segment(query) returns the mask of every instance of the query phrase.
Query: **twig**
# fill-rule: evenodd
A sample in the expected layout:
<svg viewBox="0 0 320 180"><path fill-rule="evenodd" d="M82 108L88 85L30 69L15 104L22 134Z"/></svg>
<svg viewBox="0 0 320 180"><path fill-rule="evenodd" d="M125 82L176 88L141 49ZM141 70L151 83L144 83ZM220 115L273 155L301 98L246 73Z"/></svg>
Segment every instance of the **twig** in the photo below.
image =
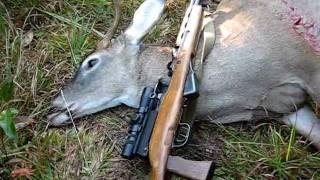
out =
<svg viewBox="0 0 320 180"><path fill-rule="evenodd" d="M16 156L21 154L25 154L28 152L15 152L17 153L13 153L5 155L6 156L1 155L0 158L11 157L12 156Z"/></svg>
<svg viewBox="0 0 320 180"><path fill-rule="evenodd" d="M33 11L34 7L33 7L29 10L28 14L25 19L22 27L22 30L25 28L27 21L28 20L30 16L32 11Z"/></svg>
<svg viewBox="0 0 320 180"><path fill-rule="evenodd" d="M85 159L86 166L88 166L88 162L85 155L85 150L84 152L83 146L79 137L79 131L76 126L73 119L71 112L68 106L65 98L64 95L63 91L61 89L60 93L61 91L61 95L67 109L68 113L69 116L72 122L74 128L75 128L78 141L80 147L83 155L84 161ZM92 172L90 172L91 177L92 176Z"/></svg>
<svg viewBox="0 0 320 180"><path fill-rule="evenodd" d="M0 5L2 6L6 13L6 20L12 32L17 34L16 29L12 21L11 21L9 12L4 4L0 1Z"/></svg>

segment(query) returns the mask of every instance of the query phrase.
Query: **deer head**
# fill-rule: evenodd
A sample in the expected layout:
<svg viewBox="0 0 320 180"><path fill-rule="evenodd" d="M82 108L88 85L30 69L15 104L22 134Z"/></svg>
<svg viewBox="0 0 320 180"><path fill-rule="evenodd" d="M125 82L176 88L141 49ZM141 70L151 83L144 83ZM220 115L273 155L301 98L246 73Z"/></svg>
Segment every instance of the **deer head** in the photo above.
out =
<svg viewBox="0 0 320 180"><path fill-rule="evenodd" d="M118 37L109 43L118 23L120 14L120 7L118 0L114 0L116 11L116 16L114 24L106 36L97 46L97 50L86 58L82 63L78 71L73 79L61 92L53 102L53 106L55 107L57 112L52 113L48 117L52 125L58 126L72 123L69 114L70 112L75 119L79 117L123 104L133 107L137 107L139 102L139 93L136 88L137 84L132 79L136 76L137 62L142 41L145 36L154 26L160 18L163 12L165 5L165 0L146 0L138 9L135 13L131 25Z"/></svg>

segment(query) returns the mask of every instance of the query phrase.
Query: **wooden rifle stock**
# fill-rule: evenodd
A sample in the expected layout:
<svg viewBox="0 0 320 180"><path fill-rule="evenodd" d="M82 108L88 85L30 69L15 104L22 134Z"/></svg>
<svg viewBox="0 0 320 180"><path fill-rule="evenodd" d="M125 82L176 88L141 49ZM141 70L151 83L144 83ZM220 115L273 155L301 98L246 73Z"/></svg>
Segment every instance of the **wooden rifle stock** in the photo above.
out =
<svg viewBox="0 0 320 180"><path fill-rule="evenodd" d="M191 12L189 21L186 28L185 36L183 42L180 47L177 55L176 62L173 69L173 74L169 86L161 104L159 112L155 123L153 132L150 140L149 149L149 158L151 166L151 180L161 180L165 179L166 175L167 165L168 158L171 147L174 140L175 132L177 128L180 118L181 114L181 110L184 100L183 95L185 83L191 61L193 55L193 51L197 43L197 38L201 27L203 14L203 9L201 5L194 5Z"/></svg>
<svg viewBox="0 0 320 180"><path fill-rule="evenodd" d="M167 169L168 171L180 176L190 179L201 180L211 180L213 176L215 167L214 163L211 161L197 161L187 160L177 156L173 156L169 155L167 165Z"/></svg>

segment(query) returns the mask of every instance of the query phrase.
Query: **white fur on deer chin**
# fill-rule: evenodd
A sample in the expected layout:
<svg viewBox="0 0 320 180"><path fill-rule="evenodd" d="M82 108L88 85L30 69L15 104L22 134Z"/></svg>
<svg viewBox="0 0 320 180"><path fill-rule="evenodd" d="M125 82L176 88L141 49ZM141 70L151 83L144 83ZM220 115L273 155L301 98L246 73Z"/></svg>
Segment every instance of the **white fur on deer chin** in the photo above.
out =
<svg viewBox="0 0 320 180"><path fill-rule="evenodd" d="M51 126L62 126L68 124L72 123L71 122L71 120L68 114L66 113L68 112L62 112L64 113L59 112L58 113L54 113L47 116L48 119L50 120L49 123Z"/></svg>

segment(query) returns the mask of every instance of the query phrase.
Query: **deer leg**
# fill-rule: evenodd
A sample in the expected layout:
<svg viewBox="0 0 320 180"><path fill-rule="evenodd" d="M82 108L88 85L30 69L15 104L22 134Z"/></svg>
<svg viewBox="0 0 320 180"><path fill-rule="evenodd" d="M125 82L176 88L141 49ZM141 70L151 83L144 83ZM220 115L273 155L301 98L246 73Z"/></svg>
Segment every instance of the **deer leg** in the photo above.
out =
<svg viewBox="0 0 320 180"><path fill-rule="evenodd" d="M298 132L302 135L308 138L319 151L320 149L320 122L313 111L309 108L309 107L305 106L304 107L298 110L298 111L291 114L282 118L282 121L286 124L295 127Z"/></svg>

